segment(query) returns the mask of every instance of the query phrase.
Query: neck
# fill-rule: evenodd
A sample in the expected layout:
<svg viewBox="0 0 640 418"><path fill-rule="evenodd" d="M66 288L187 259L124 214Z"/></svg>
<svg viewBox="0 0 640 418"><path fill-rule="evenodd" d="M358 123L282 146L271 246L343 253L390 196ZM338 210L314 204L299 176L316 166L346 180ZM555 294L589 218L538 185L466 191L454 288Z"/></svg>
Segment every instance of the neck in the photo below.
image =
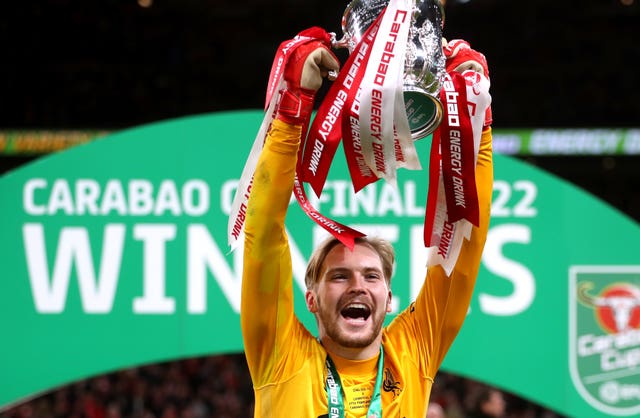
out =
<svg viewBox="0 0 640 418"><path fill-rule="evenodd" d="M323 346L328 352L349 360L366 360L378 355L380 350L382 336L378 335L372 343L365 347L348 347L340 344L329 337L325 335L320 337L320 340Z"/></svg>

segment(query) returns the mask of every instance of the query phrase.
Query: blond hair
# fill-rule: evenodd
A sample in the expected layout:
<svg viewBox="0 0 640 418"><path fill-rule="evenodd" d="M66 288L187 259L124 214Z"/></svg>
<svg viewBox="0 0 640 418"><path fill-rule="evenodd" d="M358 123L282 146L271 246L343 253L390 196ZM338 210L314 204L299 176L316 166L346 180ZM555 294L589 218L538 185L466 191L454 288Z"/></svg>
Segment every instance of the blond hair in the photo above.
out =
<svg viewBox="0 0 640 418"><path fill-rule="evenodd" d="M381 260L383 273L386 281L390 288L391 279L393 272L395 257L395 250L389 241L378 237L366 237L355 237L355 244L367 246L377 253ZM305 282L307 289L312 289L319 280L325 259L330 251L337 245L343 245L339 240L331 236L321 243L313 252L308 263L305 275Z"/></svg>

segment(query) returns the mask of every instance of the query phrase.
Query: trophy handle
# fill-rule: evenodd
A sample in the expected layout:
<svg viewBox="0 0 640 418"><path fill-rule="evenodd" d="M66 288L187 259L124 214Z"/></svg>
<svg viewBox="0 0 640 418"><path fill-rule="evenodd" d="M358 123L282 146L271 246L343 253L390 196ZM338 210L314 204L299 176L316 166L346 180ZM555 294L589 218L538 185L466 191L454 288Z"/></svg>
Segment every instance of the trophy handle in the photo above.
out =
<svg viewBox="0 0 640 418"><path fill-rule="evenodd" d="M346 48L350 50L351 50L350 45L351 47L352 41L351 37L345 34L341 39L337 39L337 34L334 32L330 32L331 40L331 44L333 48L337 49L341 49Z"/></svg>

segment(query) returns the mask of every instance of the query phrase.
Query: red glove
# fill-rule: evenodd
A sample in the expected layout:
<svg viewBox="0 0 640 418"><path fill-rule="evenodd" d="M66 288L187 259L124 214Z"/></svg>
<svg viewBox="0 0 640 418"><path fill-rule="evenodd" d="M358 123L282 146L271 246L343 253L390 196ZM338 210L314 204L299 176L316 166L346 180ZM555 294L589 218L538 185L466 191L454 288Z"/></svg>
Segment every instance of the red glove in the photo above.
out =
<svg viewBox="0 0 640 418"><path fill-rule="evenodd" d="M482 74L489 79L489 71L486 57L481 53L471 48L470 44L464 40L456 39L448 42L444 40L443 45L443 49L446 60L446 71L450 72L454 71L462 73L468 70L475 71ZM485 112L484 128L492 124L492 111L490 105Z"/></svg>
<svg viewBox="0 0 640 418"><path fill-rule="evenodd" d="M471 48L469 43L463 40L455 39L444 43L443 49L446 59L446 71L449 72L454 71L463 72L470 69L479 72L489 79L489 73L487 61L483 54Z"/></svg>
<svg viewBox="0 0 640 418"><path fill-rule="evenodd" d="M339 69L339 60L331 50L331 36L321 28L314 27L299 33L295 39L302 37L307 37L312 39L298 45L286 62L284 72L284 78L286 82L287 88L281 92L280 102L278 106L278 118L286 122L294 124L303 124L309 120L313 109L315 94L322 84L323 79Z"/></svg>

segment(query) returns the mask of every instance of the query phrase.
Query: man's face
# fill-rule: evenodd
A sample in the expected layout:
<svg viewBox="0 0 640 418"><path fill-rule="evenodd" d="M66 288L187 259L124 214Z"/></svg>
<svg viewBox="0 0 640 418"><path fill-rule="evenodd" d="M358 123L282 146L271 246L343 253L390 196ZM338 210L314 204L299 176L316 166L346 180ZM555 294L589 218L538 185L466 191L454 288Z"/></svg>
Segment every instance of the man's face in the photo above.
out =
<svg viewBox="0 0 640 418"><path fill-rule="evenodd" d="M391 311L391 292L383 273L381 260L377 253L368 246L357 244L352 251L342 245L336 245L327 255L324 261L319 280L313 289L307 291L307 304L310 311L317 315L320 337L324 342L326 337L339 346L349 348L366 348L378 340L386 313Z"/></svg>

